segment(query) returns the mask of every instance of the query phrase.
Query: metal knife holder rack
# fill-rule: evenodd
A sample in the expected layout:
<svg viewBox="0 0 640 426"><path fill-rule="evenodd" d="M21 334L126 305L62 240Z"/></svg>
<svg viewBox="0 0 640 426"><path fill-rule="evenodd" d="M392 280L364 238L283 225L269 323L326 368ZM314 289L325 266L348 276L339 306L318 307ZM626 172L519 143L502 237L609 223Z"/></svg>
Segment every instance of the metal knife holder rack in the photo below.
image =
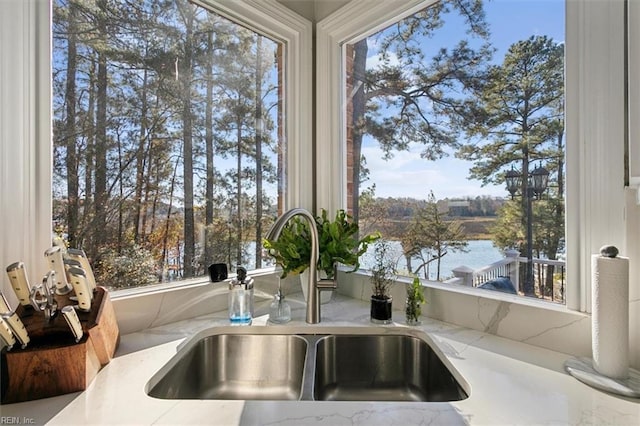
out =
<svg viewBox="0 0 640 426"><path fill-rule="evenodd" d="M112 359L119 342L119 332L114 310L107 290L102 287L95 287L90 312L76 311L84 333L82 337L77 343L63 316L59 314L48 319L44 310L46 303L42 298L43 313L28 305L21 305L15 310L26 327L30 340L28 347L20 348L18 344L9 351L5 348L1 351L0 367L0 399L3 404L39 399L84 390L89 385L100 369ZM51 294L54 300L49 300L49 304L54 303L59 310L66 306L78 304L68 295Z"/></svg>

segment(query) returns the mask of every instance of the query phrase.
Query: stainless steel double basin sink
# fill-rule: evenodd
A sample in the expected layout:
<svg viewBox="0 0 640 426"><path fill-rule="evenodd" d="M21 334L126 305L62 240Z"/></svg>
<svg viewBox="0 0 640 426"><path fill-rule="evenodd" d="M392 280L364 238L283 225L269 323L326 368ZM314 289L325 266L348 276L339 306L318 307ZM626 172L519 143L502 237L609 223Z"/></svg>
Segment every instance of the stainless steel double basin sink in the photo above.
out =
<svg viewBox="0 0 640 426"><path fill-rule="evenodd" d="M426 333L406 328L346 327L253 327L216 327L200 332L181 345L176 355L149 380L146 389L148 396L164 399L276 400L331 401L399 401L438 402L462 400L468 397L468 385L433 343Z"/></svg>

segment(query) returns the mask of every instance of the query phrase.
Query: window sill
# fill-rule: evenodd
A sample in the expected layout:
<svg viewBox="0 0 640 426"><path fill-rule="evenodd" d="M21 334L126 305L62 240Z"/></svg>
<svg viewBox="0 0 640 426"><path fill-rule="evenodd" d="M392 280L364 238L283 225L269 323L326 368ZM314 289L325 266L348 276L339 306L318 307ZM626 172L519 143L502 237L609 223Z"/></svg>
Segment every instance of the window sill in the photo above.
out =
<svg viewBox="0 0 640 426"><path fill-rule="evenodd" d="M132 288L112 290L110 294L113 301L133 297L166 292L177 291L183 289L191 289L214 284L210 282L207 276L200 277L171 282ZM249 275L255 278L258 277L269 276L273 274L275 268L271 267L249 271ZM230 274L228 278L233 278L237 274Z"/></svg>
<svg viewBox="0 0 640 426"><path fill-rule="evenodd" d="M430 318L514 340L565 353L582 356L591 356L591 320L589 315L571 310L565 306L524 297L507 294L496 291L468 288L460 285L429 282L424 284L427 302L423 307L423 315ZM348 274L340 272L338 292L342 294L357 299L368 301L371 295L370 274L365 271ZM402 316L406 297L406 285L410 283L411 278L400 278L390 293L397 303L393 303L396 314Z"/></svg>

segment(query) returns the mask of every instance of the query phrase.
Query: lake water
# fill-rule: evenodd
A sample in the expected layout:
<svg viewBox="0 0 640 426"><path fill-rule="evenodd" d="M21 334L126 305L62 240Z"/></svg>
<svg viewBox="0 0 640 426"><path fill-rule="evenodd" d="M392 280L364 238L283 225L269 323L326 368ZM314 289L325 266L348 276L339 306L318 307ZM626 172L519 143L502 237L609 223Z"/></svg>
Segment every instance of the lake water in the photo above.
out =
<svg viewBox="0 0 640 426"><path fill-rule="evenodd" d="M462 266L466 266L475 269L481 268L504 258L503 253L493 246L492 240L473 240L468 242L467 252L456 252L450 251L441 259L440 266L440 278L445 279L453 277L452 269ZM407 266L402 251L400 242L396 241L390 241L393 255L397 260L397 267L398 271L407 271ZM373 247L370 247L368 252L361 257L361 268L369 270L373 263ZM429 279L436 280L437 261L432 261L429 266ZM417 258L412 259L412 267L415 268L422 262ZM424 277L422 270L419 276Z"/></svg>
<svg viewBox="0 0 640 426"><path fill-rule="evenodd" d="M441 280L453 277L452 269L462 266L466 266L475 269L481 268L504 258L502 252L494 247L491 240L472 240L468 242L467 252L456 252L450 251L441 259L440 276ZM401 243L397 241L390 241L391 249L393 256L396 260L396 267L399 273L407 272L406 260L402 254ZM373 255L374 247L370 246L368 252L363 255L360 259L362 269L370 269L373 264ZM429 279L436 279L437 262L435 261L429 265ZM412 259L412 267L415 268L422 262L417 258ZM246 266L250 268L254 267L253 262L249 262ZM271 263L270 259L265 261L264 267ZM254 245L250 245L249 252L256 247ZM422 279L424 275L421 269L420 276Z"/></svg>

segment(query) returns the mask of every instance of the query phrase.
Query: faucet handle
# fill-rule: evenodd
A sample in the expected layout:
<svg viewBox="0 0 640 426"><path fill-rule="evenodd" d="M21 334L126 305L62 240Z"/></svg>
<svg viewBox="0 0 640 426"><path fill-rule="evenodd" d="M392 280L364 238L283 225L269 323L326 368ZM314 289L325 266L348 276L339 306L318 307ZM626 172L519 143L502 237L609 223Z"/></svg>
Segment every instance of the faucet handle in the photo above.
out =
<svg viewBox="0 0 640 426"><path fill-rule="evenodd" d="M316 284L316 287L320 290L332 290L337 288L337 281L334 279L319 279Z"/></svg>

